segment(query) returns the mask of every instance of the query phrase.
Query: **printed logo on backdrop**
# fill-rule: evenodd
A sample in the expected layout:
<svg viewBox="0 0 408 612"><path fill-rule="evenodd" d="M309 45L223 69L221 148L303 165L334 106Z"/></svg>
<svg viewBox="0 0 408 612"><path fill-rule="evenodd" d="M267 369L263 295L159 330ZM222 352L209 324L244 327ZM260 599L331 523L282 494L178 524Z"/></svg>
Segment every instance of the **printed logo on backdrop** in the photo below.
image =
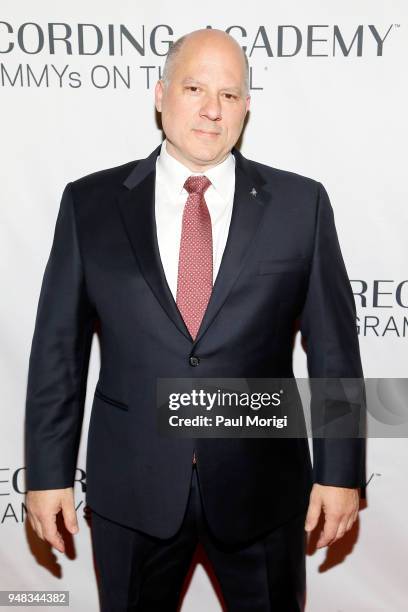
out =
<svg viewBox="0 0 408 612"><path fill-rule="evenodd" d="M350 280L352 287L358 313L357 320L357 327L359 335L373 337L387 337L404 338L408 337L408 280L377 279L373 280L356 279Z"/></svg>
<svg viewBox="0 0 408 612"><path fill-rule="evenodd" d="M143 25L76 23L55 22L45 23L28 22L18 23L0 21L0 86L6 88L71 88L92 87L99 90L110 89L124 90L143 87L149 90L161 76L163 59L167 55L170 45L185 32L176 32L170 25L158 24L150 29ZM274 59L294 61L298 58L321 59L335 58L384 57L395 32L400 28L400 24L383 24L357 24L352 26L339 24L263 25L250 29L242 25L232 25L225 29L239 42L249 58L257 65L250 65L250 87L251 91L264 89L265 74ZM196 27L213 27L196 25Z"/></svg>
<svg viewBox="0 0 408 612"><path fill-rule="evenodd" d="M9 467L0 466L0 526L14 524L24 523L27 516L27 509L25 503L25 496L26 492L25 483L25 472L26 468L22 466L18 467ZM75 478L75 493L76 511L84 510L85 506L86 480L86 472L82 469L77 467Z"/></svg>

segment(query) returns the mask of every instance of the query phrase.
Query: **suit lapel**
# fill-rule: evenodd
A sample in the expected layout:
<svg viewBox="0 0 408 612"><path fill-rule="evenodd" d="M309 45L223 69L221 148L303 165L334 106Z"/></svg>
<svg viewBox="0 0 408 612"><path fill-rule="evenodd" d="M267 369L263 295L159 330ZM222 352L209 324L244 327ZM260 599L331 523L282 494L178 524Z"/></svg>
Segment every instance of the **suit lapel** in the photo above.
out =
<svg viewBox="0 0 408 612"><path fill-rule="evenodd" d="M155 215L155 171L156 159L160 152L160 145L146 159L139 161L123 184L128 190L119 196L118 203L124 226L142 274L161 305L180 332L188 338L195 346L205 333L227 297L243 266L262 216L265 202L270 196L263 188L263 180L258 174L254 174L247 160L234 147L232 151L236 160L235 191L231 221L227 242L208 306L194 342L179 311L167 282L160 256L157 238Z"/></svg>
<svg viewBox="0 0 408 612"><path fill-rule="evenodd" d="M259 226L264 210L264 203L267 195L262 187L263 181L259 175L255 178L249 171L246 159L234 148L233 153L236 159L235 189L232 214L228 236L218 273L216 277L210 299L195 340L194 345L202 338L225 301L239 275L249 253L251 244L253 244L256 231ZM250 194L255 189L256 196Z"/></svg>
<svg viewBox="0 0 408 612"><path fill-rule="evenodd" d="M142 274L161 305L178 329L192 342L191 336L178 309L166 279L160 256L157 238L155 218L155 169L156 159L160 152L160 145L149 157L139 162L123 184L129 189L119 197L119 207L126 232L139 265Z"/></svg>

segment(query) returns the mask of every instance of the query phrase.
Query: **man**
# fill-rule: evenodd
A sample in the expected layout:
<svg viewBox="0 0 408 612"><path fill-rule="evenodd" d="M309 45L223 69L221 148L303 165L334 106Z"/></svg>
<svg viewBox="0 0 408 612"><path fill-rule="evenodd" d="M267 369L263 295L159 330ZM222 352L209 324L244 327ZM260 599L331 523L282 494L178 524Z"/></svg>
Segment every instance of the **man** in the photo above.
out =
<svg viewBox="0 0 408 612"><path fill-rule="evenodd" d="M26 420L28 513L37 534L63 552L64 544L54 520L60 509L72 534L78 530L72 485L83 412L89 354L95 321L100 329L101 367L92 409L87 451L87 501L92 511L92 531L103 610L175 610L182 583L197 543L201 539L218 578L229 610L301 610L305 587L305 531L314 530L323 509L325 522L317 547L329 545L341 538L358 517L359 488L364 482L364 445L357 439L315 439L313 470L306 439L176 439L158 435L155 395L158 378L221 377L292 377L292 330L297 318L306 343L309 377L362 377L352 294L340 250L328 195L320 182L245 159L236 148L250 104L247 60L235 39L218 30L197 30L176 42L167 57L163 79L156 84L155 101L167 139L145 159L90 175L68 184L63 195L52 248L43 281L30 359Z"/></svg>

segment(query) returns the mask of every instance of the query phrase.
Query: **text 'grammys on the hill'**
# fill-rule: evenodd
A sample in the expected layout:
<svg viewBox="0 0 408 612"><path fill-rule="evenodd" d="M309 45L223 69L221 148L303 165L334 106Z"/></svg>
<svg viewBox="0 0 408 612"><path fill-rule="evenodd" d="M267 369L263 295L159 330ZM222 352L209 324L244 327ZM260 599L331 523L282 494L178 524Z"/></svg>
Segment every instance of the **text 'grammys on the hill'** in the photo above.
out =
<svg viewBox="0 0 408 612"><path fill-rule="evenodd" d="M171 25L161 23L148 27L144 24L103 23L69 23L61 20L50 22L34 22L28 18L19 22L0 20L0 87L6 89L24 88L43 89L67 89L73 91L85 89L104 90L149 90L162 75L162 66L171 46L180 35ZM361 24L357 23L314 24L261 24L251 27L244 23L231 25L223 29L238 41L250 61L249 74L249 86L251 91L264 89L268 82L269 69L274 61L296 61L300 59L313 62L317 61L344 60L363 57L380 59L391 50L394 37L399 33L400 23ZM201 25L209 29L214 26L207 24Z"/></svg>

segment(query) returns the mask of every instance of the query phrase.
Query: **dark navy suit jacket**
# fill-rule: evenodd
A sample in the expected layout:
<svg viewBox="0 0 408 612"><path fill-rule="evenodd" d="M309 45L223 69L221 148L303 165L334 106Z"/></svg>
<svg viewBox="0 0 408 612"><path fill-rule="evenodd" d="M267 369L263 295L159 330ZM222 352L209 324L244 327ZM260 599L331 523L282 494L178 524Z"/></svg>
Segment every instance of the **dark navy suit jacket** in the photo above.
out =
<svg viewBox="0 0 408 612"><path fill-rule="evenodd" d="M53 243L42 284L30 356L26 408L26 441L27 489L36 490L73 486L83 415L90 347L95 328L100 336L101 366L91 412L87 451L87 504L105 517L160 537L171 537L181 524L190 486L193 448L198 455L197 465L207 519L216 536L225 541L246 540L265 532L305 510L313 482L354 488L364 484L364 441L360 439L313 439L313 469L306 439L176 439L159 435L157 428L156 378L221 377L292 377L293 332L298 326L306 343L309 377L363 377L356 329L354 300L339 245L330 201L324 186L313 179L248 160L236 149L231 150L236 159L236 186L228 240L206 313L194 342L188 332L167 283L159 255L154 216L155 168L159 146L145 159L89 175L67 184L62 197Z"/></svg>

